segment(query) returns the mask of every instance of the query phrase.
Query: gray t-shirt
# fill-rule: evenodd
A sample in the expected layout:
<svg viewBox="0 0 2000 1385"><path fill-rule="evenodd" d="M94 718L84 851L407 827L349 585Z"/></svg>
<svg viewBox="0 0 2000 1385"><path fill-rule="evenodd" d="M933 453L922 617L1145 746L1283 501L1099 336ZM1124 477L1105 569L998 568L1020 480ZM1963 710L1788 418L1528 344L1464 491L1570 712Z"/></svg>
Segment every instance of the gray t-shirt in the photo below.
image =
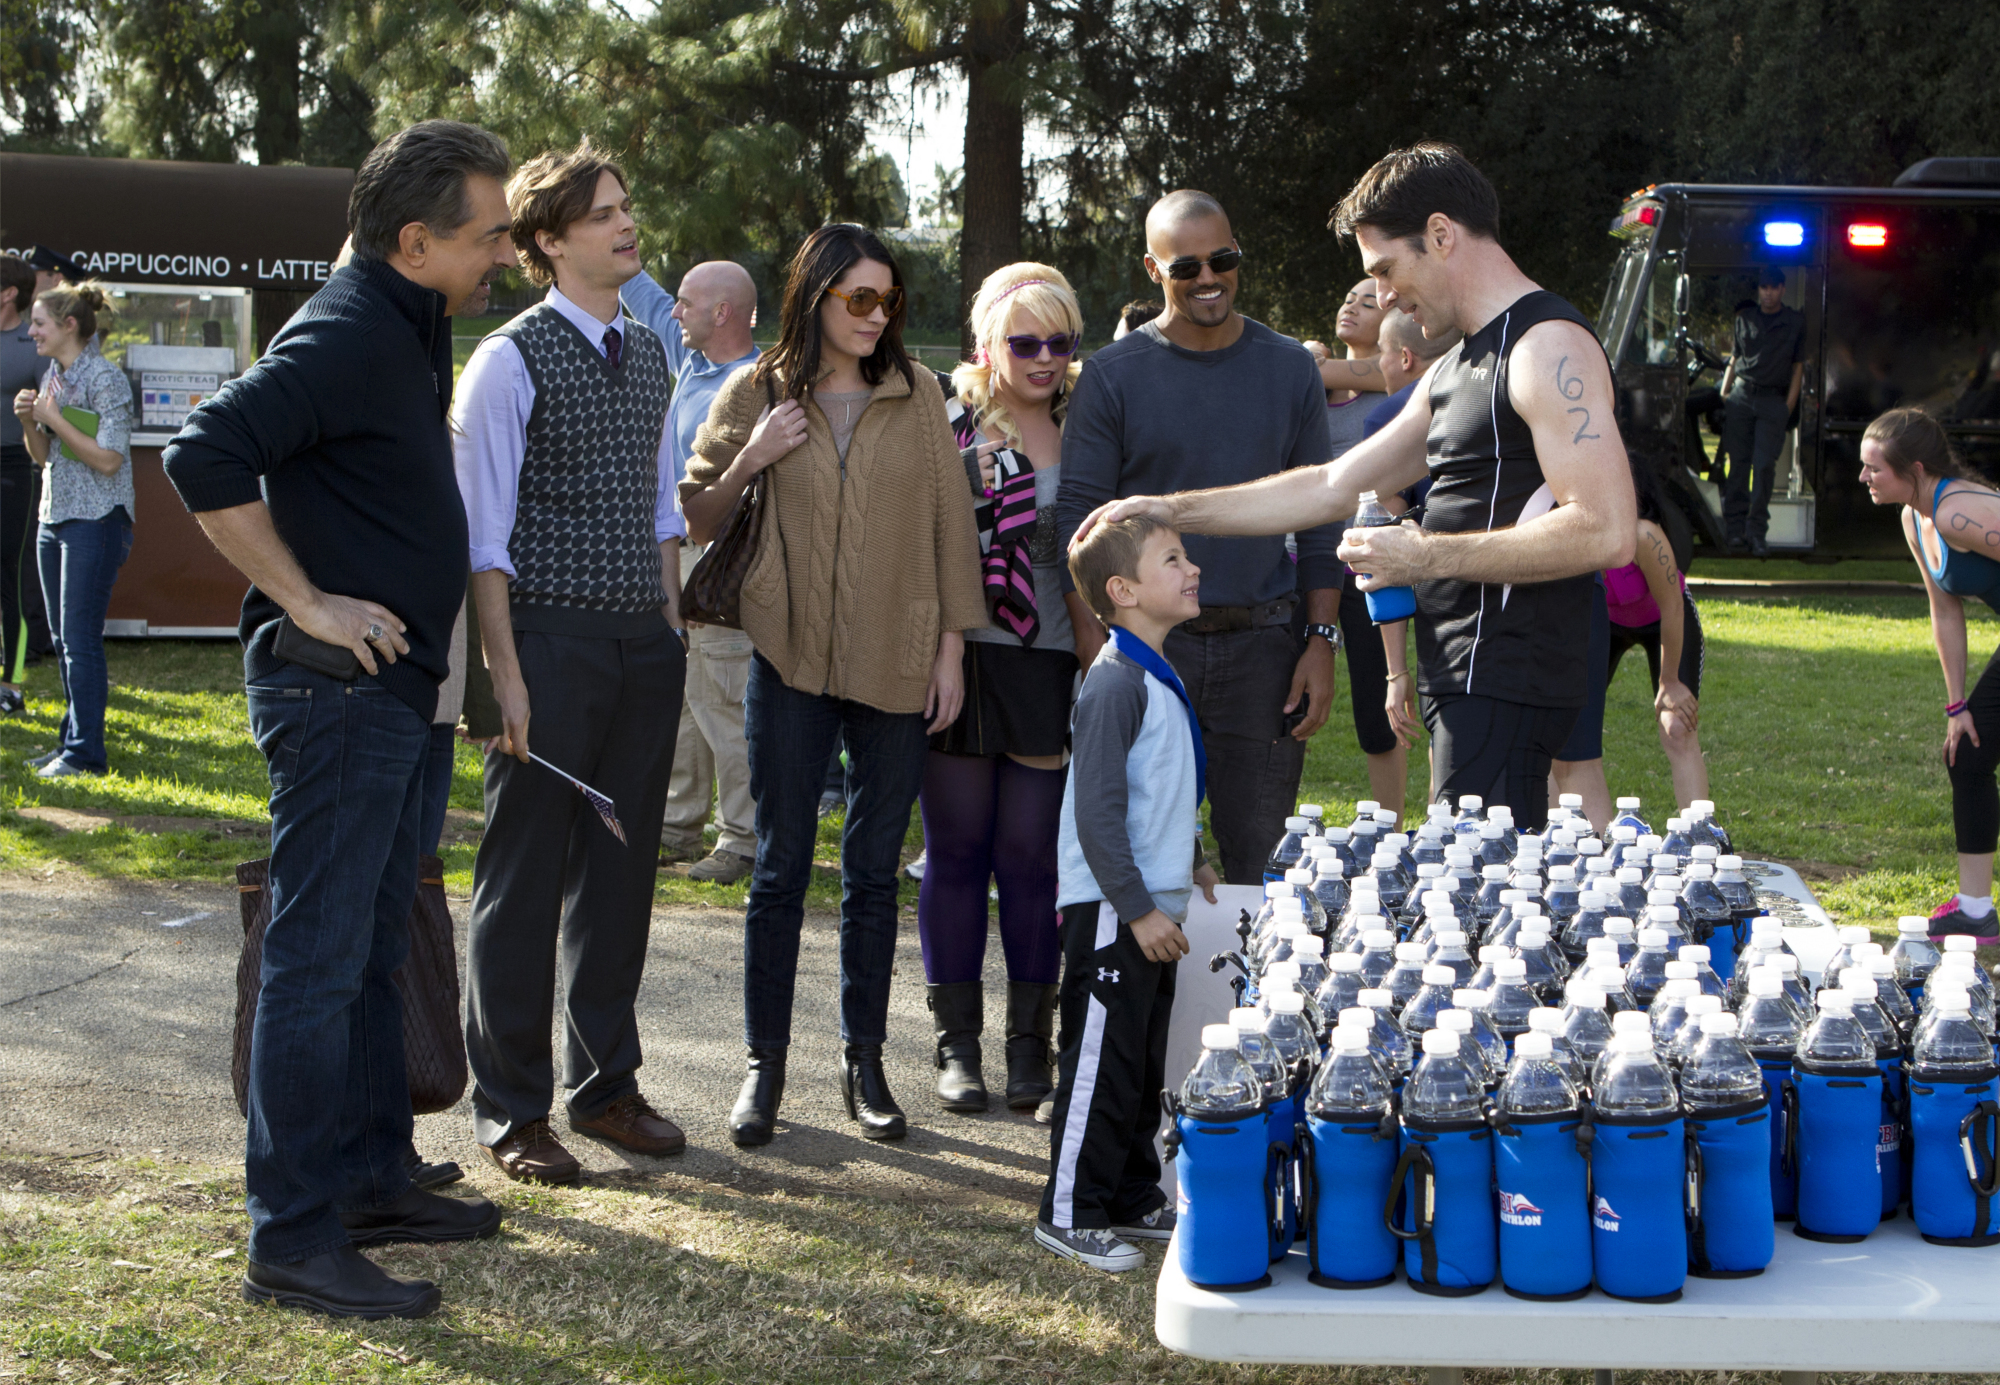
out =
<svg viewBox="0 0 2000 1385"><path fill-rule="evenodd" d="M1067 569L1062 546L1058 543L1055 505L1060 483L1060 462L1035 473L1037 520L1029 544L1029 554L1033 567L1039 628L1032 648L1074 652L1074 632L1062 591L1061 574ZM1020 647L1019 637L1004 629L991 624L964 632L968 642L989 642ZM986 439L977 435L975 444Z"/></svg>
<svg viewBox="0 0 2000 1385"><path fill-rule="evenodd" d="M841 463L843 467L852 438L860 420L873 394L872 388L855 392L838 393L820 390L814 391L814 399L827 418Z"/></svg>
<svg viewBox="0 0 2000 1385"><path fill-rule="evenodd" d="M41 371L47 362L37 355L25 318L15 329L0 334L0 396L0 445L21 447L24 443L23 428L12 407L13 400L20 390L37 388Z"/></svg>
<svg viewBox="0 0 2000 1385"><path fill-rule="evenodd" d="M1348 402L1326 406L1332 448L1329 459L1337 459L1366 437L1365 425L1369 412L1388 396L1381 392L1361 392Z"/></svg>

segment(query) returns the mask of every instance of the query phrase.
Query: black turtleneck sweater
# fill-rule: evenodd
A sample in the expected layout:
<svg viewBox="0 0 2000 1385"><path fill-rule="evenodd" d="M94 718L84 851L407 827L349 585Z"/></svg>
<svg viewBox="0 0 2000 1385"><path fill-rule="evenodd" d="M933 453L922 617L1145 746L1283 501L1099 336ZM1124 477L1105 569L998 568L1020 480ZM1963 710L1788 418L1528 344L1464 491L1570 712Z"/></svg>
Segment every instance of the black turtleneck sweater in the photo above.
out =
<svg viewBox="0 0 2000 1385"><path fill-rule="evenodd" d="M266 501L279 534L315 586L328 593L376 601L405 621L409 653L392 665L378 658L379 682L428 722L435 713L438 684L447 674L450 637L468 580L467 523L455 476L447 422L453 382L450 325L444 297L378 262L358 262L336 272L282 329L253 367L196 408L162 457L165 468L188 510L199 513ZM253 584L245 596L239 630L246 649L246 677L254 681L279 666L272 647L282 608Z"/></svg>

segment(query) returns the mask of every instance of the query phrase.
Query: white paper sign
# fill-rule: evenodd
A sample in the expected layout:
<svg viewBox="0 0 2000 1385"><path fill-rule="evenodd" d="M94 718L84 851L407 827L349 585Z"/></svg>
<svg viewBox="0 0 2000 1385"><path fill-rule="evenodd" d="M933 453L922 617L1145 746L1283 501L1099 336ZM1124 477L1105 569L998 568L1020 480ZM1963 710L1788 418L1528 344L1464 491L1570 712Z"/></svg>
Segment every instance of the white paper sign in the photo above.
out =
<svg viewBox="0 0 2000 1385"><path fill-rule="evenodd" d="M179 430L192 409L219 388L221 376L217 373L141 370L140 376L142 427Z"/></svg>

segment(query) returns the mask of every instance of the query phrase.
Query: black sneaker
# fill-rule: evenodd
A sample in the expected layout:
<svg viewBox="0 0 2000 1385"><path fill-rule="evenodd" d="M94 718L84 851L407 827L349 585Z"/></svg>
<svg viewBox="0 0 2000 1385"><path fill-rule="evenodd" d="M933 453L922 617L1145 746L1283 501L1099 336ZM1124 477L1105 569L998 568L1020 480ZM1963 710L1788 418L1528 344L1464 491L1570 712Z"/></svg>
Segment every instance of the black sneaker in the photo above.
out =
<svg viewBox="0 0 2000 1385"><path fill-rule="evenodd" d="M24 692L17 688L0 688L0 715L24 715L26 708Z"/></svg>
<svg viewBox="0 0 2000 1385"><path fill-rule="evenodd" d="M1929 938L1933 943L1941 943L1949 936L1971 936L1982 946L2000 945L2000 909L1993 910L1982 918L1974 919L1963 912L1954 898L1931 914Z"/></svg>

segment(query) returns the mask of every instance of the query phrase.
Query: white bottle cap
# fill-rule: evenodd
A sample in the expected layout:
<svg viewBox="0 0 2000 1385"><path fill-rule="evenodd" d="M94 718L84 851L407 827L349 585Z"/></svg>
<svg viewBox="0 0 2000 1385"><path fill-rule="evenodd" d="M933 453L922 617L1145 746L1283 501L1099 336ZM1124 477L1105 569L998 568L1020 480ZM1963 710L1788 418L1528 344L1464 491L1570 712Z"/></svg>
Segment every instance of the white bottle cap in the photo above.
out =
<svg viewBox="0 0 2000 1385"><path fill-rule="evenodd" d="M1420 863L1417 869L1417 873L1420 880L1428 880L1440 877L1444 874L1445 867L1442 862L1433 861Z"/></svg>
<svg viewBox="0 0 2000 1385"><path fill-rule="evenodd" d="M1686 867L1686 877L1692 880L1704 880L1711 879L1716 871L1712 863L1697 860Z"/></svg>
<svg viewBox="0 0 2000 1385"><path fill-rule="evenodd" d="M1426 959L1427 949L1423 942L1402 942L1395 944L1394 954L1398 962L1422 962Z"/></svg>
<svg viewBox="0 0 2000 1385"><path fill-rule="evenodd" d="M1961 953L1970 955L1976 951L1977 943L1975 939L1967 935L1954 935L1946 937L1943 944L1943 948L1946 953L1956 954Z"/></svg>
<svg viewBox="0 0 2000 1385"><path fill-rule="evenodd" d="M1553 1056L1553 1046L1551 1037L1548 1033L1531 1031L1518 1036L1515 1041L1515 1053L1517 1057L1533 1059L1545 1059Z"/></svg>
<svg viewBox="0 0 2000 1385"><path fill-rule="evenodd" d="M1602 841L1595 837L1586 837L1578 840L1576 847L1580 855L1587 857L1598 857L1605 851Z"/></svg>
<svg viewBox="0 0 2000 1385"><path fill-rule="evenodd" d="M1527 890L1515 887L1510 887L1500 891L1499 896L1501 903L1511 906L1519 902L1527 897Z"/></svg>
<svg viewBox="0 0 2000 1385"><path fill-rule="evenodd" d="M1564 864L1559 864L1549 868L1548 875L1551 883L1562 882L1573 882L1576 874L1575 869L1572 865Z"/></svg>
<svg viewBox="0 0 2000 1385"><path fill-rule="evenodd" d="M1281 910L1280 919L1274 926L1274 935L1282 939L1297 939L1309 936L1309 930L1303 922L1296 921L1296 918L1286 919Z"/></svg>
<svg viewBox="0 0 2000 1385"><path fill-rule="evenodd" d="M1670 936L1666 930L1655 927L1648 927L1637 932L1638 945L1643 949L1658 949L1664 951Z"/></svg>
<svg viewBox="0 0 2000 1385"><path fill-rule="evenodd" d="M1666 923L1677 923L1679 918L1678 910L1671 906L1661 905L1648 906L1647 917L1649 922L1655 925ZM1671 930L1661 929L1658 931L1667 932Z"/></svg>
<svg viewBox="0 0 2000 1385"><path fill-rule="evenodd" d="M1493 820L1489 813L1489 820L1483 824L1480 830L1480 836L1483 841L1498 840L1504 836L1504 829L1498 820Z"/></svg>
<svg viewBox="0 0 2000 1385"><path fill-rule="evenodd" d="M1544 904L1538 899L1531 897L1518 901L1514 911L1516 918L1523 920L1542 916L1544 911Z"/></svg>
<svg viewBox="0 0 2000 1385"><path fill-rule="evenodd" d="M1296 983L1300 975L1301 969L1299 964L1294 958L1273 962L1266 968L1264 975L1267 990L1273 982L1286 981Z"/></svg>
<svg viewBox="0 0 2000 1385"><path fill-rule="evenodd" d="M1513 818L1512 808L1508 805L1502 804L1493 804L1487 810L1487 816L1489 820L1504 822L1511 822Z"/></svg>
<svg viewBox="0 0 2000 1385"><path fill-rule="evenodd" d="M1340 952L1329 957L1325 960L1330 971L1338 973L1359 972L1362 966L1362 960L1359 954L1348 952Z"/></svg>
<svg viewBox="0 0 2000 1385"><path fill-rule="evenodd" d="M1694 981L1698 976L1698 969L1692 961L1677 960L1666 963L1665 974L1669 982L1680 980Z"/></svg>
<svg viewBox="0 0 2000 1385"><path fill-rule="evenodd" d="M1718 869L1741 871L1743 862L1740 855L1731 853L1718 855L1716 862Z"/></svg>
<svg viewBox="0 0 2000 1385"><path fill-rule="evenodd" d="M1609 1051L1615 1054L1645 1054L1651 1052L1651 1042L1648 1032L1629 1029L1623 1032L1615 1032L1608 1046Z"/></svg>
<svg viewBox="0 0 2000 1385"><path fill-rule="evenodd" d="M1620 885L1639 883L1643 877L1643 872L1640 868L1633 866L1621 866L1617 871L1615 877Z"/></svg>
<svg viewBox="0 0 2000 1385"><path fill-rule="evenodd" d="M1703 799L1696 799L1691 801L1689 808L1689 812L1703 816L1708 816L1714 813L1716 804L1711 800Z"/></svg>
<svg viewBox="0 0 2000 1385"><path fill-rule="evenodd" d="M1666 982L1662 988L1663 993L1671 997L1677 997L1685 1000L1697 997L1700 993L1699 982L1690 978L1676 978Z"/></svg>
<svg viewBox="0 0 2000 1385"><path fill-rule="evenodd" d="M1650 1035L1650 1019L1644 1011L1619 1011L1612 1016L1612 1029L1614 1034L1629 1034Z"/></svg>
<svg viewBox="0 0 2000 1385"><path fill-rule="evenodd" d="M1490 864L1482 868L1481 875L1485 881L1505 881L1509 879L1511 872L1508 866L1500 864Z"/></svg>
<svg viewBox="0 0 2000 1385"><path fill-rule="evenodd" d="M1394 946L1396 942L1395 934L1390 929L1377 927L1378 928L1365 928L1360 932L1364 946L1372 951ZM1363 923L1370 921L1364 918Z"/></svg>
<svg viewBox="0 0 2000 1385"><path fill-rule="evenodd" d="M1582 795L1571 793L1559 794L1558 802L1560 806L1573 810L1579 810L1584 806Z"/></svg>
<svg viewBox="0 0 2000 1385"><path fill-rule="evenodd" d="M1454 901L1448 891L1434 889L1423 894L1419 899L1425 914L1437 914L1449 917L1455 917Z"/></svg>
<svg viewBox="0 0 2000 1385"><path fill-rule="evenodd" d="M1462 812L1469 811L1475 812L1481 810L1484 806L1482 797L1475 795L1462 795L1458 800L1458 807Z"/></svg>
<svg viewBox="0 0 2000 1385"><path fill-rule="evenodd" d="M1263 1020L1262 1011L1255 1007L1237 1007L1229 1012L1229 1023L1235 1030L1261 1031Z"/></svg>
<svg viewBox="0 0 2000 1385"><path fill-rule="evenodd" d="M1536 927L1523 926L1516 936L1516 944L1523 952L1539 950L1550 942L1551 934L1544 921Z"/></svg>
<svg viewBox="0 0 2000 1385"><path fill-rule="evenodd" d="M1679 863L1679 858L1671 853L1658 852L1653 854L1650 859L1651 868L1656 872L1667 873L1676 873Z"/></svg>
<svg viewBox="0 0 2000 1385"><path fill-rule="evenodd" d="M1335 1052L1352 1054L1367 1052L1370 1036L1366 1030L1356 1027L1336 1027L1332 1037L1331 1047Z"/></svg>
<svg viewBox="0 0 2000 1385"><path fill-rule="evenodd" d="M1855 992L1837 989L1823 989L1817 993L1815 1000L1820 1010L1842 1014L1851 1014L1855 1003Z"/></svg>
<svg viewBox="0 0 2000 1385"><path fill-rule="evenodd" d="M1324 955L1325 940L1308 932L1304 936L1294 939L1293 946L1295 957L1303 955L1315 959L1321 959Z"/></svg>
<svg viewBox="0 0 2000 1385"><path fill-rule="evenodd" d="M1876 957L1885 955L1884 948L1878 943L1871 941L1855 944L1852 949L1852 958L1858 962L1864 962Z"/></svg>
<svg viewBox="0 0 2000 1385"><path fill-rule="evenodd" d="M1446 847L1446 862L1449 867L1468 867L1472 864L1473 856L1470 848L1456 845Z"/></svg>
<svg viewBox="0 0 2000 1385"><path fill-rule="evenodd" d="M1751 930L1753 937L1781 935L1783 925L1780 920L1770 916L1766 915L1756 917L1751 920Z"/></svg>
<svg viewBox="0 0 2000 1385"><path fill-rule="evenodd" d="M1291 887L1283 881L1271 881L1265 883L1264 890L1267 899L1276 899L1292 895Z"/></svg>
<svg viewBox="0 0 2000 1385"><path fill-rule="evenodd" d="M1750 996L1767 997L1781 995L1784 989L1784 979L1781 973L1772 969L1760 967L1751 971L1747 985Z"/></svg>
<svg viewBox="0 0 2000 1385"><path fill-rule="evenodd" d="M1284 989L1267 997L1271 1011L1275 1014L1285 1013L1294 1014L1302 1014L1304 1007L1304 998L1294 989Z"/></svg>
<svg viewBox="0 0 2000 1385"><path fill-rule="evenodd" d="M1615 842L1636 843L1638 836L1638 830L1630 825L1621 825L1613 828L1612 837Z"/></svg>
<svg viewBox="0 0 2000 1385"><path fill-rule="evenodd" d="M1323 817L1323 809L1321 805L1309 803L1300 803L1298 807L1298 814L1309 819L1317 819Z"/></svg>
<svg viewBox="0 0 2000 1385"><path fill-rule="evenodd" d="M1586 940L1586 952L1589 957L1607 956L1614 959L1617 951L1617 942L1615 938L1607 937L1597 937Z"/></svg>
<svg viewBox="0 0 2000 1385"><path fill-rule="evenodd" d="M1602 988L1588 984L1573 984L1566 990L1566 998L1572 1008L1588 1010L1602 1010L1606 1004L1607 996Z"/></svg>
<svg viewBox="0 0 2000 1385"><path fill-rule="evenodd" d="M1472 1005L1465 1005L1441 1011L1438 1016L1438 1026L1454 1033L1463 1035L1470 1034L1473 1024Z"/></svg>
<svg viewBox="0 0 2000 1385"><path fill-rule="evenodd" d="M1939 965L1939 971L1948 974L1955 974L1962 971L1969 974L1976 970L1976 960L1970 951L1953 949L1943 957Z"/></svg>
<svg viewBox="0 0 2000 1385"><path fill-rule="evenodd" d="M1398 814L1393 810L1385 808L1377 808L1373 813L1373 819L1379 824L1392 827L1400 821Z"/></svg>
<svg viewBox="0 0 2000 1385"><path fill-rule="evenodd" d="M1922 916L1903 916L1898 919L1897 927L1900 934L1904 936L1920 936L1927 935L1929 930L1929 919Z"/></svg>
<svg viewBox="0 0 2000 1385"><path fill-rule="evenodd" d="M1464 947L1467 942L1467 935L1460 929L1453 927L1434 931L1434 938L1440 947Z"/></svg>
<svg viewBox="0 0 2000 1385"><path fill-rule="evenodd" d="M1450 987L1455 984L1457 977L1452 968L1439 965L1426 965L1422 972L1422 980L1425 985Z"/></svg>
<svg viewBox="0 0 2000 1385"><path fill-rule="evenodd" d="M1776 968L1780 973L1789 975L1800 973L1800 961L1797 955L1786 953L1769 957L1763 965Z"/></svg>
<svg viewBox="0 0 2000 1385"><path fill-rule="evenodd" d="M1388 1009L1393 1007L1394 997L1392 992L1381 988L1369 988L1358 992L1357 1000L1360 1005L1374 1009Z"/></svg>
<svg viewBox="0 0 2000 1385"><path fill-rule="evenodd" d="M1614 939L1636 932L1632 920L1619 917L1613 917L1605 919L1604 930L1606 936Z"/></svg>
<svg viewBox="0 0 2000 1385"><path fill-rule="evenodd" d="M1312 873L1307 869L1296 867L1285 872L1284 880L1286 884L1310 886L1312 882Z"/></svg>
<svg viewBox="0 0 2000 1385"><path fill-rule="evenodd" d="M1851 967L1841 971L1839 989L1845 990L1853 994L1857 999L1874 1000L1879 997L1879 989L1873 977L1858 975L1855 968Z"/></svg>
<svg viewBox="0 0 2000 1385"><path fill-rule="evenodd" d="M1512 956L1512 951L1506 945L1496 944L1485 944L1478 949L1478 959L1481 964L1492 964Z"/></svg>
<svg viewBox="0 0 2000 1385"><path fill-rule="evenodd" d="M1692 964L1708 964L1711 959L1711 949L1705 944L1685 944L1677 950L1676 956L1680 961Z"/></svg>
<svg viewBox="0 0 2000 1385"><path fill-rule="evenodd" d="M1385 846L1378 846L1373 852L1371 858L1371 866L1378 869L1396 866L1399 859L1397 851L1393 847Z"/></svg>
<svg viewBox="0 0 2000 1385"><path fill-rule="evenodd" d="M1288 832L1304 831L1310 827L1310 822L1307 818L1299 816L1288 816L1285 820L1285 827Z"/></svg>
<svg viewBox="0 0 2000 1385"><path fill-rule="evenodd" d="M1871 936L1870 932L1865 926L1843 926L1838 931L1837 935L1841 943L1849 945L1869 941Z"/></svg>
<svg viewBox="0 0 2000 1385"><path fill-rule="evenodd" d="M1735 1035L1738 1031L1738 1017L1730 1013L1719 1011L1702 1015L1699 1020L1700 1029L1705 1034L1714 1034Z"/></svg>
<svg viewBox="0 0 2000 1385"><path fill-rule="evenodd" d="M1894 959L1885 955L1868 958L1866 965L1872 977L1878 978L1888 976L1893 976L1895 968Z"/></svg>
<svg viewBox="0 0 2000 1385"><path fill-rule="evenodd" d="M1527 965L1524 959L1517 957L1511 957L1495 963L1495 975L1497 979L1519 981L1525 978Z"/></svg>
<svg viewBox="0 0 2000 1385"><path fill-rule="evenodd" d="M1672 816L1667 819L1667 828L1669 832L1683 831L1686 827L1685 819L1679 816Z"/></svg>
<svg viewBox="0 0 2000 1385"><path fill-rule="evenodd" d="M1422 1048L1425 1055L1454 1055L1459 1051L1460 1039L1458 1034L1447 1028L1434 1028L1423 1035Z"/></svg>
<svg viewBox="0 0 2000 1385"><path fill-rule="evenodd" d="M1674 889L1660 883L1657 887L1647 891L1647 906L1649 910L1663 907L1674 910L1677 918L1679 913L1675 906L1678 896Z"/></svg>
<svg viewBox="0 0 2000 1385"><path fill-rule="evenodd" d="M1536 1007L1529 1012L1528 1019L1530 1031L1546 1034L1561 1032L1563 1018L1561 1010L1550 1007Z"/></svg>
<svg viewBox="0 0 2000 1385"><path fill-rule="evenodd" d="M1722 1011L1722 997L1703 994L1698 994L1689 998L1686 1009L1691 1016L1703 1016Z"/></svg>
<svg viewBox="0 0 2000 1385"><path fill-rule="evenodd" d="M1345 826L1331 826L1326 829L1326 840L1335 843L1347 843L1352 837L1351 829Z"/></svg>
<svg viewBox="0 0 2000 1385"><path fill-rule="evenodd" d="M1927 992L1933 1013L1963 1016L1970 1015L1970 998L1968 993L1962 990L1936 990Z"/></svg>
<svg viewBox="0 0 2000 1385"><path fill-rule="evenodd" d="M1380 809L1381 805L1377 800L1360 800L1356 805L1356 813L1358 817L1372 817L1376 811Z"/></svg>
<svg viewBox="0 0 2000 1385"><path fill-rule="evenodd" d="M1340 1027L1358 1027L1365 1030L1373 1025L1376 1011L1364 1005L1352 1005L1341 1010L1337 1022Z"/></svg>
<svg viewBox="0 0 2000 1385"><path fill-rule="evenodd" d="M1642 800L1637 797L1620 797L1615 800L1615 805L1619 810L1636 809L1641 806Z"/></svg>
<svg viewBox="0 0 2000 1385"><path fill-rule="evenodd" d="M1237 1046L1237 1032L1230 1024L1210 1024L1202 1026L1201 1041L1204 1049L1218 1051L1232 1049Z"/></svg>
<svg viewBox="0 0 2000 1385"><path fill-rule="evenodd" d="M1281 897L1273 901L1273 917L1281 921L1288 919L1302 919L1304 914L1304 902L1294 894Z"/></svg>

